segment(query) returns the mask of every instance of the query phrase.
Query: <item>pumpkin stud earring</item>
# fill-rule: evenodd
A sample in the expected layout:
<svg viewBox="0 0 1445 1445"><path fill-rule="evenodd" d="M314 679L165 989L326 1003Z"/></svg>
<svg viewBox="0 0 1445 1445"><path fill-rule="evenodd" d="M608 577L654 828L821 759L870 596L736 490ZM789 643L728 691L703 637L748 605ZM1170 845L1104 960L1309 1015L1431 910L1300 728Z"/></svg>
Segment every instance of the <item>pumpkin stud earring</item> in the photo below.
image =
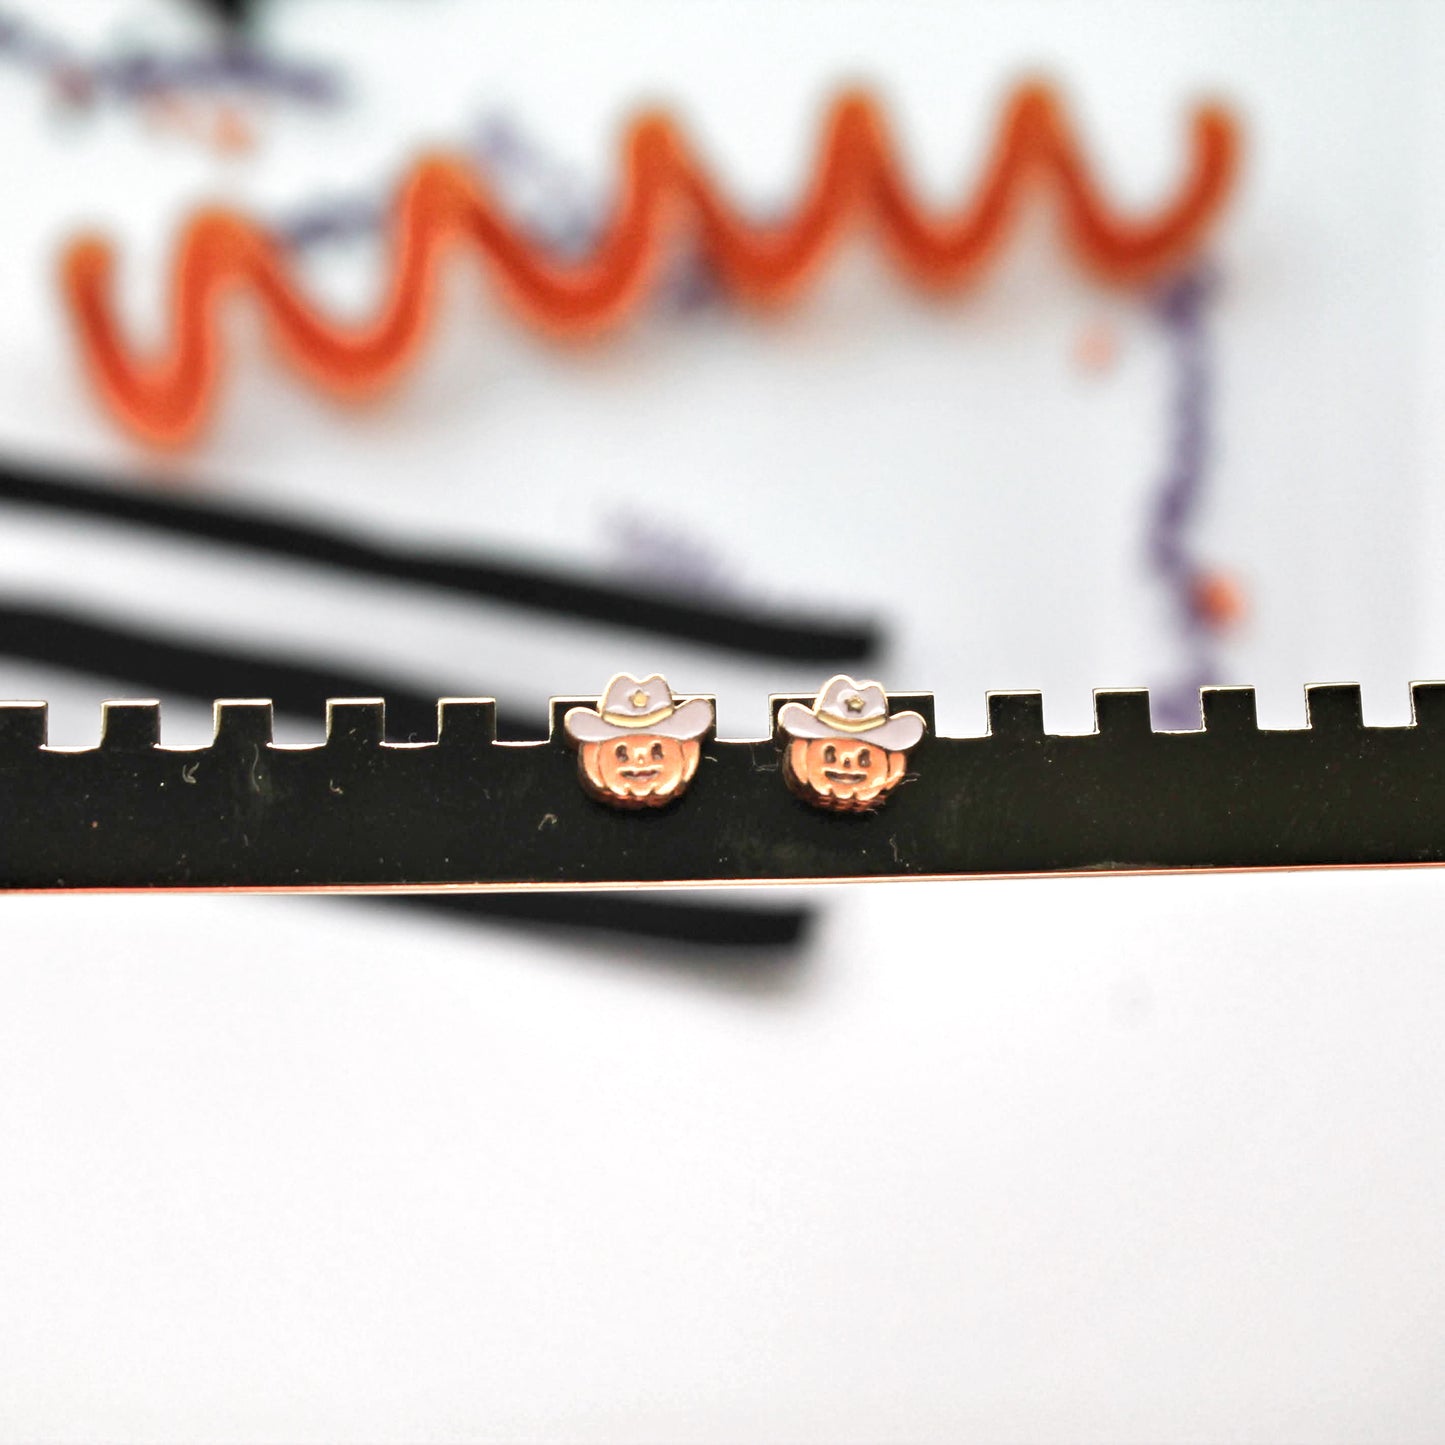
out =
<svg viewBox="0 0 1445 1445"><path fill-rule="evenodd" d="M684 792L698 769L702 738L714 726L714 708L705 697L676 701L666 681L657 673L642 680L620 673L609 682L596 708L576 707L566 712L562 725L567 741L577 750L579 779L587 792L600 801L624 809L660 808Z"/></svg>
<svg viewBox="0 0 1445 1445"><path fill-rule="evenodd" d="M926 724L921 714L909 711L890 715L886 693L878 682L862 682L840 674L826 683L810 709L797 702L786 703L779 712L779 725L785 735L782 772L791 792L817 807L842 812L867 811L882 805L906 774L908 752L921 740Z"/></svg>

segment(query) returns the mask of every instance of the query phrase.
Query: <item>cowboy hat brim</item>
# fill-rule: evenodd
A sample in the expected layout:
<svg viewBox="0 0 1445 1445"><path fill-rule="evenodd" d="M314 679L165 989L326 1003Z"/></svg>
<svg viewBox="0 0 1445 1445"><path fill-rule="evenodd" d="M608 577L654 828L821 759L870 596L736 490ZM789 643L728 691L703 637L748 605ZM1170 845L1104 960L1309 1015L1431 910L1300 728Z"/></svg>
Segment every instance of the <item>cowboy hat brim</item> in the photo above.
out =
<svg viewBox="0 0 1445 1445"><path fill-rule="evenodd" d="M677 705L667 717L642 725L623 726L612 723L592 709L581 707L570 709L564 716L564 730L567 736L576 742L598 742L620 737L659 736L685 741L694 739L706 732L713 722L713 707L706 699L694 698Z"/></svg>
<svg viewBox="0 0 1445 1445"><path fill-rule="evenodd" d="M890 751L907 751L916 745L923 735L926 725L922 716L914 712L898 713L874 726L854 731L847 731L832 726L810 709L797 702L789 702L779 712L779 724L790 736L806 739L833 739L853 744L872 744Z"/></svg>

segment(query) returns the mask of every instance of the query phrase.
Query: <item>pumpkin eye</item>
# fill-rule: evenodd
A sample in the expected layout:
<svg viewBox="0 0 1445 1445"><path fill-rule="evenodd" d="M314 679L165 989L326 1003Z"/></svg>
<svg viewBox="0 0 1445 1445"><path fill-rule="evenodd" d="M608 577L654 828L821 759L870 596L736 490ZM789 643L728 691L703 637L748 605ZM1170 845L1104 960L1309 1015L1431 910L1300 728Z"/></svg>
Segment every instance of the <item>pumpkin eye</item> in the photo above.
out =
<svg viewBox="0 0 1445 1445"><path fill-rule="evenodd" d="M625 743L617 743L615 750L615 756L617 760L625 762L628 757L628 750Z"/></svg>
<svg viewBox="0 0 1445 1445"><path fill-rule="evenodd" d="M837 752L835 747L831 744L826 744L824 751L824 759L825 763L830 764L836 763L837 759Z"/></svg>
<svg viewBox="0 0 1445 1445"><path fill-rule="evenodd" d="M664 752L663 746L660 741L656 741L652 744L651 751L651 760L660 762L663 758Z"/></svg>
<svg viewBox="0 0 1445 1445"><path fill-rule="evenodd" d="M871 757L870 751L867 747L860 749L857 758L858 767L865 769L870 765Z"/></svg>

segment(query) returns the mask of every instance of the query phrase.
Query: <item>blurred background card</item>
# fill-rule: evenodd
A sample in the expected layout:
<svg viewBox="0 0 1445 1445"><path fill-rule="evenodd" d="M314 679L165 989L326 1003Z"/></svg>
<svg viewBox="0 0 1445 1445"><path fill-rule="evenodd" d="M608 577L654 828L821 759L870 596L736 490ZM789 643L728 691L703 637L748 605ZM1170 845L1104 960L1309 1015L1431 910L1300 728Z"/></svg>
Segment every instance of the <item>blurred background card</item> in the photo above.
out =
<svg viewBox="0 0 1445 1445"><path fill-rule="evenodd" d="M1360 681L1369 723L1405 722L1409 679L1442 674L1441 530L1445 11L1413 3L750 3L271 0L234 8L162 0L0 6L0 109L7 120L0 219L0 696L49 698L53 743L93 743L103 697L161 696L167 744L205 741L213 672L248 661L305 700L336 677L411 696L491 694L522 725L623 669L717 697L720 734L761 734L770 690L812 692L835 667L747 639L680 635L666 613L532 605L257 549L24 491L75 484L358 537L374 548L527 570L551 587L657 591L739 618L799 619L893 691L933 690L942 732L982 732L985 689L1041 688L1050 729L1087 731L1093 687L1150 686L1158 725L1195 726L1200 683L1253 683L1265 726L1300 726L1306 682ZM612 901L601 913L301 899L8 899L0 977L0 1437L11 1439L754 1441L1437 1440L1441 1433L1438 1201L1445 1179L1433 873L990 883ZM1058 188L1039 180L990 266L959 290L930 293L860 230L783 306L746 306L684 228L629 314L595 339L558 341L518 315L465 244L439 266L433 326L384 390L343 404L279 355L265 308L241 285L217 306L217 381L203 428L159 449L107 401L60 270L78 236L108 239L115 325L141 361L167 357L178 238L201 208L224 206L272 236L303 297L356 328L377 314L394 276L394 197L423 154L451 153L543 253L576 261L606 234L635 117L665 110L750 225L783 221L809 190L831 106L854 86L876 98L916 203L945 213L974 196L1016 98L1042 75L1108 208L1142 222L1167 212L1196 167L1194 114L1215 104L1239 135L1239 170L1188 247L1144 276L1107 279L1079 259ZM281 710L279 737L319 740L321 706Z"/></svg>

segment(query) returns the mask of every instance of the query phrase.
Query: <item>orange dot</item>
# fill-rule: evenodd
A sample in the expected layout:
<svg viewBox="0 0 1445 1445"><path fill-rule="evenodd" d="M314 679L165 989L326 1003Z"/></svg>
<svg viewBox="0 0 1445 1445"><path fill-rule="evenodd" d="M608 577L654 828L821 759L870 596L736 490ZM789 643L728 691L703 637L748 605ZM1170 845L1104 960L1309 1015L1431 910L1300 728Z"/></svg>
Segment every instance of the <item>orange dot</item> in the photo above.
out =
<svg viewBox="0 0 1445 1445"><path fill-rule="evenodd" d="M1192 584L1192 603L1197 616L1216 630L1224 630L1236 625L1244 619L1248 610L1247 600L1240 584L1229 575L1219 572L1206 572L1198 575Z"/></svg>
<svg viewBox="0 0 1445 1445"><path fill-rule="evenodd" d="M230 106L223 106L218 113L213 134L213 143L219 151L230 154L242 153L251 150L255 144L255 136L253 130L239 110Z"/></svg>
<svg viewBox="0 0 1445 1445"><path fill-rule="evenodd" d="M63 104L77 109L89 106L95 98L94 82L87 72L76 66L64 66L53 75L52 83L56 95Z"/></svg>
<svg viewBox="0 0 1445 1445"><path fill-rule="evenodd" d="M1101 373L1110 369L1117 361L1120 347L1116 328L1106 321L1095 321L1087 326L1076 341L1073 351L1073 360L1079 369L1092 373Z"/></svg>
<svg viewBox="0 0 1445 1445"><path fill-rule="evenodd" d="M155 92L145 97L141 104L141 113L146 122L154 128L173 129L177 127L184 110L184 104L175 96L168 92Z"/></svg>

